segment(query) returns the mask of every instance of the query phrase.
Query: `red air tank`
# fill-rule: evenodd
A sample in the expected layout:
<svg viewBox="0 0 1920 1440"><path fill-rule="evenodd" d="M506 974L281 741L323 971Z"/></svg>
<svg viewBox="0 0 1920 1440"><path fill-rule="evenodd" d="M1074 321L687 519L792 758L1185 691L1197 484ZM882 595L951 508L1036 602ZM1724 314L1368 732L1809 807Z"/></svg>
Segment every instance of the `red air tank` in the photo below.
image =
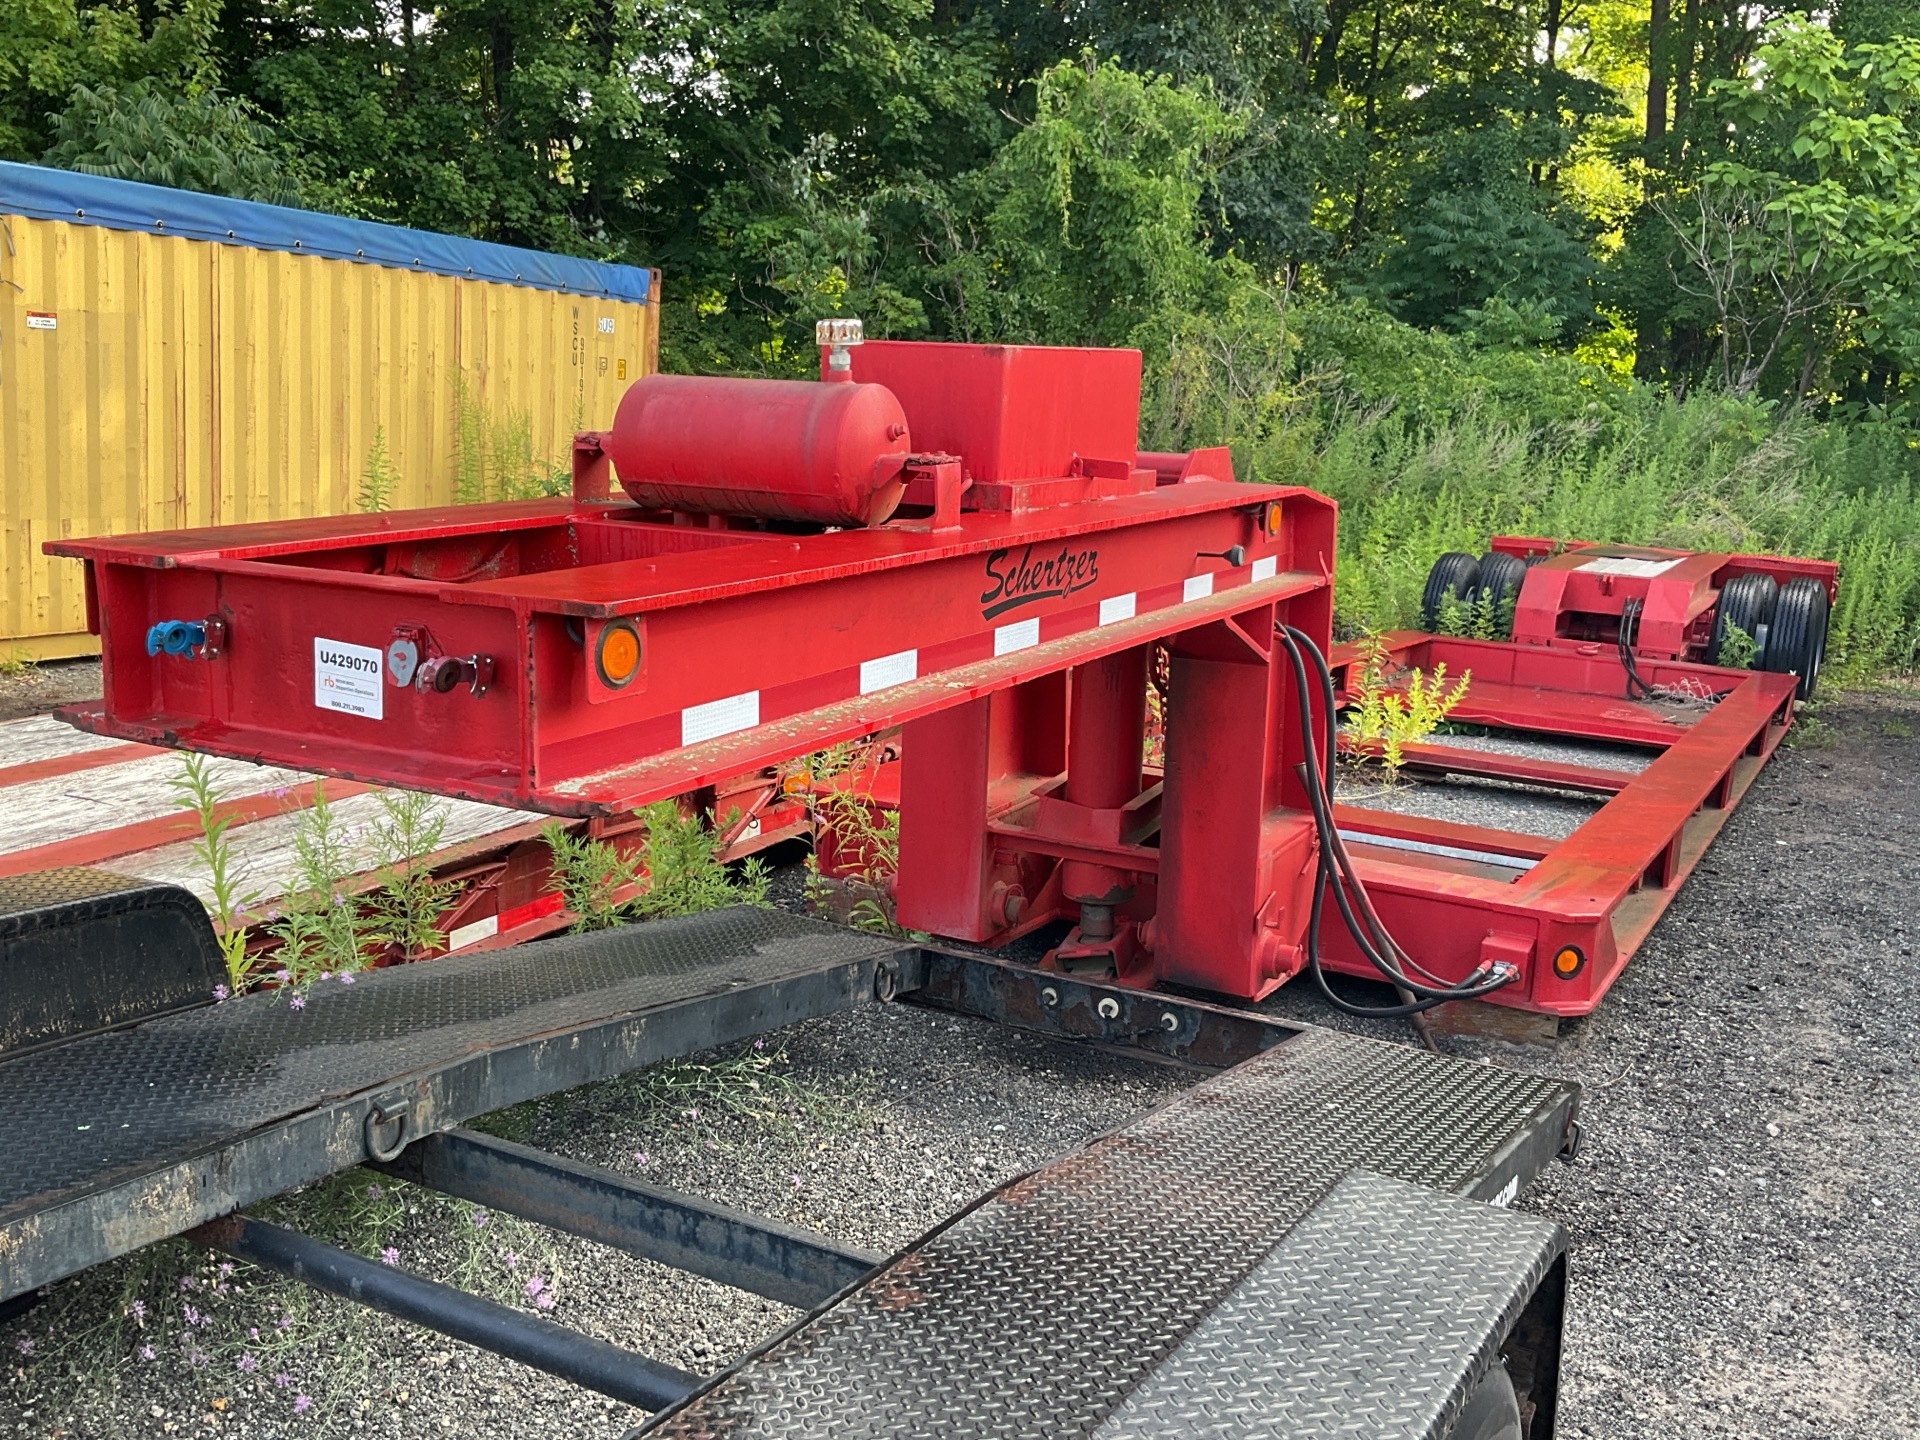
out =
<svg viewBox="0 0 1920 1440"><path fill-rule="evenodd" d="M605 444L623 488L640 506L848 526L876 525L892 515L904 491L903 464L910 451L907 421L898 399L883 385L661 375L637 380L624 395Z"/></svg>

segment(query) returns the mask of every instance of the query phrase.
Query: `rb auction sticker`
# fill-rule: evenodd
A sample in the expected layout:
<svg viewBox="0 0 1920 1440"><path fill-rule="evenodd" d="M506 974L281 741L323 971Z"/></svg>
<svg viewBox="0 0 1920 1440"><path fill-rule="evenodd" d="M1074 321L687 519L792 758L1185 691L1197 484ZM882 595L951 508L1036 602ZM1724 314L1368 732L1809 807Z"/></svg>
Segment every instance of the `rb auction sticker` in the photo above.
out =
<svg viewBox="0 0 1920 1440"><path fill-rule="evenodd" d="M314 702L317 707L378 720L383 718L383 659L381 650L317 637L314 641Z"/></svg>

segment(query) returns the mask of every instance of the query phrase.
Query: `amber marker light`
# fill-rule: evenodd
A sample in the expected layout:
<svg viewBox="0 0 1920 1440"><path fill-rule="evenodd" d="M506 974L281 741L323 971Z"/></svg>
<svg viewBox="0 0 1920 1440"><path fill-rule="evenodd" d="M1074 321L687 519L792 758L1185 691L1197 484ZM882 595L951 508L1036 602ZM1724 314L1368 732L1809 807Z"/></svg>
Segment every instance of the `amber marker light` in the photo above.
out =
<svg viewBox="0 0 1920 1440"><path fill-rule="evenodd" d="M631 621L619 620L607 624L601 631L596 649L595 662L600 680L609 688L618 689L630 683L637 672L641 656L641 641L637 630Z"/></svg>
<svg viewBox="0 0 1920 1440"><path fill-rule="evenodd" d="M1555 975L1564 980L1573 979L1584 967L1587 957L1578 947L1569 945L1561 948L1554 956L1552 962Z"/></svg>

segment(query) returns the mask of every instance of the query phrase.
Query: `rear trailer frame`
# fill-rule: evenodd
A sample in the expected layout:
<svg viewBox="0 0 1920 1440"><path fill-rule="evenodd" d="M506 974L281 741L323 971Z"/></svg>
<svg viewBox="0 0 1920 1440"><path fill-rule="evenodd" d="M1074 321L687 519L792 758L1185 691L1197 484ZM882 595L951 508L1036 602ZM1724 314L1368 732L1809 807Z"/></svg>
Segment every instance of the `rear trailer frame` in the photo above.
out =
<svg viewBox="0 0 1920 1440"><path fill-rule="evenodd" d="M275 992L143 1019L107 1014L89 1031L0 1059L0 1138L15 1161L0 1192L0 1301L177 1233L653 1409L662 1434L749 1433L1138 1434L1193 1406L1234 1417L1235 1433L1367 1433L1445 1436L1491 1392L1523 1418L1525 1440L1554 1433L1566 1241L1558 1225L1500 1210L1576 1138L1577 1087L1209 1004L843 930L773 911L734 910L362 974L353 987L320 986L297 1013ZM804 1019L894 1000L1193 1068L1210 1079L1104 1138L997 1189L891 1258L457 1127L478 1114ZM234 1213L252 1202L366 1162L395 1175L812 1310L790 1330L705 1384L658 1363ZM112 916L164 909L170 889L67 872L13 893L14 914L43 935L65 928L106 967L143 963ZM1304 1303L1341 1349L1237 1346L1247 1327L1299 1327ZM1045 1396L1019 1378L1038 1367L1084 1376ZM1053 1307L1008 1308L1010 1277L1051 1296ZM803 1417L781 1399L796 1384L830 1402Z"/></svg>

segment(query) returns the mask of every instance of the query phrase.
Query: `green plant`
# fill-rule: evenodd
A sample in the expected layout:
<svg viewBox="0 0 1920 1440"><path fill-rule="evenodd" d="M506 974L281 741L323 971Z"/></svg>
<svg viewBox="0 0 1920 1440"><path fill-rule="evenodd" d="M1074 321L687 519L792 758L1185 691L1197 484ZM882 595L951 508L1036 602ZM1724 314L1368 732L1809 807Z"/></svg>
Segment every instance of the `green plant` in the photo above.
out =
<svg viewBox="0 0 1920 1440"><path fill-rule="evenodd" d="M549 888L558 892L574 918L570 928L575 934L626 924L622 892L635 890L641 882L639 859L622 854L610 841L595 838L583 831L576 833L562 822L554 821L542 831L551 853Z"/></svg>
<svg viewBox="0 0 1920 1440"><path fill-rule="evenodd" d="M401 484L401 478L388 453L383 427L376 425L373 441L369 449L356 498L357 509L365 513L383 512L390 509Z"/></svg>
<svg viewBox="0 0 1920 1440"><path fill-rule="evenodd" d="M453 499L461 504L558 496L569 492L571 481L571 459L542 459L536 452L530 415L525 410L510 410L503 416L494 417L462 371L453 375L454 408Z"/></svg>
<svg viewBox="0 0 1920 1440"><path fill-rule="evenodd" d="M315 781L313 803L296 818L293 843L294 877L275 917L266 928L277 943L274 959L283 982L300 995L325 974L358 971L368 963L363 949L370 938L357 904L345 889L345 882L357 869L351 840L326 794L324 781Z"/></svg>
<svg viewBox="0 0 1920 1440"><path fill-rule="evenodd" d="M227 974L226 994L241 994L250 982L251 963L247 952L248 932L240 917L258 898L243 891L243 873L227 834L234 817L222 812L208 757L194 752L181 752L181 771L169 782L181 808L193 811L200 826L200 836L190 848L205 875L212 895L216 937Z"/></svg>
<svg viewBox="0 0 1920 1440"><path fill-rule="evenodd" d="M431 866L422 862L439 849L448 817L446 807L430 796L418 792L387 790L380 795L381 813L372 826L371 838L377 866L376 885L361 901L367 938L377 945L397 948L404 957L411 958L437 951L447 943L439 922L451 904L456 886L435 880Z"/></svg>
<svg viewBox="0 0 1920 1440"><path fill-rule="evenodd" d="M756 856L745 861L737 878L718 856L719 837L699 815L683 813L674 800L655 802L640 812L647 828L641 858L646 875L646 889L632 904L637 913L648 918L693 914L740 904L765 905L768 882L764 867Z"/></svg>
<svg viewBox="0 0 1920 1440"><path fill-rule="evenodd" d="M891 936L912 934L897 922L893 885L899 863L899 811L874 804L871 795L871 754L865 745L845 743L803 757L788 781L805 792L808 801L811 848L806 860L805 900L817 914L836 915L854 928ZM821 851L830 842L835 873L830 877L822 868Z"/></svg>
<svg viewBox="0 0 1920 1440"><path fill-rule="evenodd" d="M1758 647L1754 637L1732 621L1727 620L1717 663L1725 667L1746 670L1751 669L1758 657Z"/></svg>
<svg viewBox="0 0 1920 1440"><path fill-rule="evenodd" d="M1378 634L1369 634L1361 643L1359 682L1356 703L1352 706L1348 732L1355 745L1378 753L1389 785L1395 784L1404 760L1403 747L1434 733L1467 693L1472 671L1464 673L1448 688L1446 665L1437 665L1430 678L1417 668L1408 671L1403 684L1389 685L1386 673L1386 649Z"/></svg>
<svg viewBox="0 0 1920 1440"><path fill-rule="evenodd" d="M27 676L35 672L36 662L24 652L15 650L0 657L0 678L15 679Z"/></svg>

